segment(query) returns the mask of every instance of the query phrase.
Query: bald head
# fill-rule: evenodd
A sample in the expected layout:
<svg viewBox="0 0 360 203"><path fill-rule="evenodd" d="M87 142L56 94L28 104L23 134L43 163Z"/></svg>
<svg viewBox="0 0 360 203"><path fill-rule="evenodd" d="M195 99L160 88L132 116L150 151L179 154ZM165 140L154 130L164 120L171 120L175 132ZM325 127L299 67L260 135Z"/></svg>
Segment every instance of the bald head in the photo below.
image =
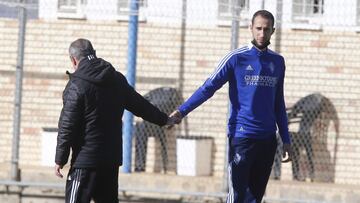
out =
<svg viewBox="0 0 360 203"><path fill-rule="evenodd" d="M83 58L89 55L95 55L95 51L90 41L89 40L80 38L71 43L69 48L69 52L70 56L74 58L79 61Z"/></svg>

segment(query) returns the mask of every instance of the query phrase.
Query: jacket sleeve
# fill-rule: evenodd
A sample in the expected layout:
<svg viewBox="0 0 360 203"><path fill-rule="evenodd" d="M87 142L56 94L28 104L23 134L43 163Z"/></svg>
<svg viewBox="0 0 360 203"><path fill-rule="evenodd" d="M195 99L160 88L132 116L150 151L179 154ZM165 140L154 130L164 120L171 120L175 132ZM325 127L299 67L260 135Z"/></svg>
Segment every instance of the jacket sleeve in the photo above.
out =
<svg viewBox="0 0 360 203"><path fill-rule="evenodd" d="M213 96L215 92L223 86L229 79L229 73L232 68L233 68L235 61L236 63L235 57L233 57L225 56L220 62L217 67L217 68L213 74L205 81L203 85L198 88L178 109L181 113L184 117L185 116Z"/></svg>
<svg viewBox="0 0 360 203"><path fill-rule="evenodd" d="M56 151L55 159L55 163L62 166L66 164L68 160L71 145L75 138L79 133L80 124L81 120L81 116L83 115L83 99L80 94L76 85L70 82L69 82L63 93L63 106L59 120L58 127L58 133Z"/></svg>
<svg viewBox="0 0 360 203"><path fill-rule="evenodd" d="M286 112L286 108L284 98L284 86L285 68L285 64L284 67L284 71L279 80L276 93L275 111L276 115L277 124L279 129L279 133L282 139L283 143L287 143L289 144L291 142L289 134L288 125L288 120Z"/></svg>
<svg viewBox="0 0 360 203"><path fill-rule="evenodd" d="M141 95L132 87L129 85L125 77L120 73L119 73L121 80L123 84L122 85L125 89L125 94L126 97L124 103L126 111L127 110L131 112L135 115L144 119L150 122L158 125L161 126L165 125L167 122L168 118L167 114L164 113L160 111L157 107L153 105Z"/></svg>

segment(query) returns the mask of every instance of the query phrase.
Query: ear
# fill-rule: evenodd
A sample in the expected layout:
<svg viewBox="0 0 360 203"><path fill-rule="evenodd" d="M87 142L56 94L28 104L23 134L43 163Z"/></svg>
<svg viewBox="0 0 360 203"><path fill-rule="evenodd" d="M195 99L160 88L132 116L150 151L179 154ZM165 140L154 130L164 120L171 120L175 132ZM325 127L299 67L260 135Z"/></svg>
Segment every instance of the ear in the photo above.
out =
<svg viewBox="0 0 360 203"><path fill-rule="evenodd" d="M76 66L77 64L77 62L75 58L71 56L70 55L70 59L73 66Z"/></svg>
<svg viewBox="0 0 360 203"><path fill-rule="evenodd" d="M271 35L275 32L275 28L274 26L271 34Z"/></svg>

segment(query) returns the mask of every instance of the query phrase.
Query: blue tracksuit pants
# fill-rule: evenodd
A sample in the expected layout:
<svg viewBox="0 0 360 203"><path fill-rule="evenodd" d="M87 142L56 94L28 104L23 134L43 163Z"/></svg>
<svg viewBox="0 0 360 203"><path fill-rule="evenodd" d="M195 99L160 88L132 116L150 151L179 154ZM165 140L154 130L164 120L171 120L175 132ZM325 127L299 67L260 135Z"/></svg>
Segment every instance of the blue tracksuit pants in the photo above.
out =
<svg viewBox="0 0 360 203"><path fill-rule="evenodd" d="M227 203L260 203L265 192L266 186L271 172L277 145L276 136L275 134L266 139L255 139L229 136L229 164L228 168L229 174L229 193L227 199Z"/></svg>

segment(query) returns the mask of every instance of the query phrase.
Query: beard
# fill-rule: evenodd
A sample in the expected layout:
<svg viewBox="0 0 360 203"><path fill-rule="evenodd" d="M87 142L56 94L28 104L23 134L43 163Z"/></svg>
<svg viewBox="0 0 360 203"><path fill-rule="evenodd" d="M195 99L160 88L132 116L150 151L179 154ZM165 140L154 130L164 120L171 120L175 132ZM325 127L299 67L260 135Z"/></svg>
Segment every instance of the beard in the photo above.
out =
<svg viewBox="0 0 360 203"><path fill-rule="evenodd" d="M261 50L267 47L270 43L270 41L267 41L265 42L261 45L258 44L254 38L251 42L251 43L259 49Z"/></svg>

